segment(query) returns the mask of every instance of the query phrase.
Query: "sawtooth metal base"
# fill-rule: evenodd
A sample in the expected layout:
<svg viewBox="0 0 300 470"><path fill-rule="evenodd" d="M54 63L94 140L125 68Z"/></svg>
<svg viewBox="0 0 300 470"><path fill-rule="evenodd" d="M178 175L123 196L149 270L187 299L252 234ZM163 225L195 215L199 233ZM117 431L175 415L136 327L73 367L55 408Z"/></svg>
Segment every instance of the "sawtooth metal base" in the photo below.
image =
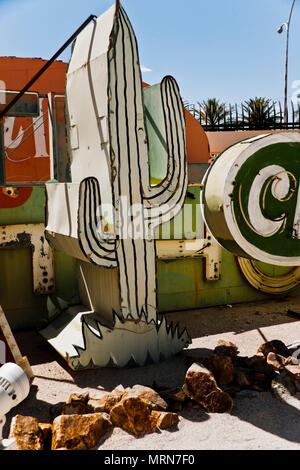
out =
<svg viewBox="0 0 300 470"><path fill-rule="evenodd" d="M66 361L73 370L110 367L115 367L119 368L141 366L159 362L176 354L191 344L191 339L186 329L179 331L179 325L168 324L164 316L160 321L157 314L156 322L152 320L148 322L145 313L141 312L140 320L132 319L129 314L125 320L113 312L113 322L110 326L96 313L87 309L80 304L69 308L44 329L39 332Z"/></svg>

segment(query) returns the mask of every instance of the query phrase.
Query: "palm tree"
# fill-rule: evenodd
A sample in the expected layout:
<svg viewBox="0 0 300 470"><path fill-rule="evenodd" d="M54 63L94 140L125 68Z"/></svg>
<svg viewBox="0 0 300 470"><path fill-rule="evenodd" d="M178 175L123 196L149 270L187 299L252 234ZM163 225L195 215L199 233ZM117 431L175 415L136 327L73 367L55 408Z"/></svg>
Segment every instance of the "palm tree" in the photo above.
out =
<svg viewBox="0 0 300 470"><path fill-rule="evenodd" d="M274 125L278 118L278 114L276 114L275 103L270 99L263 97L256 97L245 101L242 104L242 114L241 119L243 124L246 123L250 127L257 129L267 128Z"/></svg>
<svg viewBox="0 0 300 470"><path fill-rule="evenodd" d="M189 101L185 100L183 100L183 105L185 109L191 113L194 117L199 114L195 107L195 105L190 103Z"/></svg>
<svg viewBox="0 0 300 470"><path fill-rule="evenodd" d="M291 104L292 108L292 115L293 121L299 123L300 121L300 101L298 101L298 103L294 103L292 100ZM296 106L294 105L296 104Z"/></svg>
<svg viewBox="0 0 300 470"><path fill-rule="evenodd" d="M199 110L195 110L199 116L199 121L207 126L212 130L216 128L219 124L224 122L227 116L228 112L226 108L226 103L220 103L218 99L214 98L210 98L205 101L198 102Z"/></svg>
<svg viewBox="0 0 300 470"><path fill-rule="evenodd" d="M189 101L185 100L181 100L183 101L183 104L184 108L188 110L189 112L192 106Z"/></svg>

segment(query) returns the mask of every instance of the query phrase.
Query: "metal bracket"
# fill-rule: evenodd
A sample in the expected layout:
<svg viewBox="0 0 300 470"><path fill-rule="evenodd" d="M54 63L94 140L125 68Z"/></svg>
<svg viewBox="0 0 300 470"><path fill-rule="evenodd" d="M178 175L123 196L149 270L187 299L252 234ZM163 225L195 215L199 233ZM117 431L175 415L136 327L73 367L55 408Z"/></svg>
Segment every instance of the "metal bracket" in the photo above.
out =
<svg viewBox="0 0 300 470"><path fill-rule="evenodd" d="M156 245L157 255L159 259L173 259L202 257L206 257L206 280L211 281L215 281L219 280L221 276L222 256L222 248L207 230L207 237L203 239L185 240L157 240Z"/></svg>

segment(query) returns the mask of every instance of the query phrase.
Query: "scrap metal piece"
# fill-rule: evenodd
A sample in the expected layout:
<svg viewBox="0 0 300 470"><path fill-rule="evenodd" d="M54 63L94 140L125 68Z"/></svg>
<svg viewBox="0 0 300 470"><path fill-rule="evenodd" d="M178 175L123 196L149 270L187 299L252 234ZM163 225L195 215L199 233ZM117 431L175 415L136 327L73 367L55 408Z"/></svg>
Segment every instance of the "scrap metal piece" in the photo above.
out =
<svg viewBox="0 0 300 470"><path fill-rule="evenodd" d="M86 368L103 367L118 367L143 366L161 361L179 352L190 344L191 340L185 328L180 332L179 325L167 324L165 317L159 319L157 314L156 321L152 320L148 321L145 311L142 312L139 321L129 317L125 319L114 312L112 325L105 322L95 313L79 305L70 308L40 332L56 350L67 362L70 367L75 370Z"/></svg>

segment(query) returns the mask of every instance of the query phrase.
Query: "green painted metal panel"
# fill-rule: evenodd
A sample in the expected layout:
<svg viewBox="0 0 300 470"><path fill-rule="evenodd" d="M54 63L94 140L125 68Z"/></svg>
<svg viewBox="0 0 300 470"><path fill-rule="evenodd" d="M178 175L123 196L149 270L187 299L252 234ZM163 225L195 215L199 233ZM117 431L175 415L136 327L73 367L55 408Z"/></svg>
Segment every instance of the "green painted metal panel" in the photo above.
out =
<svg viewBox="0 0 300 470"><path fill-rule="evenodd" d="M157 228L155 232L155 238L161 240L169 240L204 238L203 218L202 218L200 203L201 186L188 186L188 188L183 208L181 212L171 220Z"/></svg>
<svg viewBox="0 0 300 470"><path fill-rule="evenodd" d="M15 208L0 208L0 225L10 225L21 224L36 223L40 223L44 222L45 218L45 187L34 187L32 192L28 200L22 205Z"/></svg>
<svg viewBox="0 0 300 470"><path fill-rule="evenodd" d="M77 260L65 254L57 252L54 253L55 285L55 293L49 296L33 294L32 275L32 257L30 248L18 248L16 249L0 249L1 280L0 285L0 303L4 309L11 327L15 329L39 328L49 322L50 318L69 305L79 302L78 291L77 266ZM30 198L22 206L0 210L0 225L10 225L40 223L45 222L45 191L43 187L33 188Z"/></svg>
<svg viewBox="0 0 300 470"><path fill-rule="evenodd" d="M160 312L166 312L207 307L211 306L263 300L274 298L274 295L265 294L251 286L244 277L237 264L235 257L228 250L222 249L222 272L221 279L217 281L205 281L204 268L205 259L201 258L178 260L158 261L157 269L158 283L158 306ZM291 267L280 267L268 265L264 263L260 263L260 267L268 274L277 276L284 273L290 271ZM300 295L300 285L290 292L294 295Z"/></svg>
<svg viewBox="0 0 300 470"><path fill-rule="evenodd" d="M12 329L18 330L31 328L38 329L48 323L50 319L62 309L71 304L78 303L77 266L76 260L64 254L56 252L54 260L55 262L55 282L56 286L55 293L49 296L45 295L33 295L31 250L28 248L19 248L17 249L0 249L0 256L1 275L0 290L0 301Z"/></svg>
<svg viewBox="0 0 300 470"><path fill-rule="evenodd" d="M38 318L45 314L46 300L46 296L42 295L36 296L33 293L31 259L31 250L28 248L20 248L16 249L0 249L1 280L0 287L0 302L7 316L9 322L12 328L22 329L34 326Z"/></svg>
<svg viewBox="0 0 300 470"><path fill-rule="evenodd" d="M159 88L162 85L158 84L143 89L144 97L145 110L146 126L148 138L149 155L150 167L149 172L151 172L151 183L155 185L161 181L166 177L168 160L164 118L161 97Z"/></svg>

